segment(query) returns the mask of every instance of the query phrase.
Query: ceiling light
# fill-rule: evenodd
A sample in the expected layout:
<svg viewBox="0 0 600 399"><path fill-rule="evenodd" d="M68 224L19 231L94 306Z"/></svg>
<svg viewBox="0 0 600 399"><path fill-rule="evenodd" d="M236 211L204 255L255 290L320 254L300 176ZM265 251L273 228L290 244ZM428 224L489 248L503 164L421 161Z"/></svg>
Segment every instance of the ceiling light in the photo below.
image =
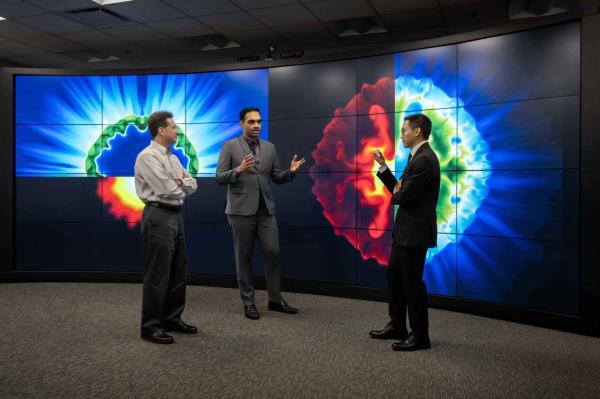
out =
<svg viewBox="0 0 600 399"><path fill-rule="evenodd" d="M118 3L133 1L134 0L91 0L94 2L100 5L108 5Z"/></svg>
<svg viewBox="0 0 600 399"><path fill-rule="evenodd" d="M387 30L381 21L375 17L370 17L366 18L358 18L343 20L331 21L326 23L335 34L339 37L357 36L362 35L382 33L386 33Z"/></svg>
<svg viewBox="0 0 600 399"><path fill-rule="evenodd" d="M121 59L117 57L111 55L107 57L99 57L93 56L88 59L87 62L91 63L100 62L116 61Z"/></svg>
<svg viewBox="0 0 600 399"><path fill-rule="evenodd" d="M241 45L220 34L212 34L208 35L204 35L191 37L187 38L188 41L203 46L199 49L202 51L208 51L225 49L232 48L241 47Z"/></svg>
<svg viewBox="0 0 600 399"><path fill-rule="evenodd" d="M575 2L564 0L511 0L509 3L509 19L511 20L529 18L541 17L559 14L573 11L575 7Z"/></svg>
<svg viewBox="0 0 600 399"><path fill-rule="evenodd" d="M5 18L0 16L0 21L7 19Z"/></svg>

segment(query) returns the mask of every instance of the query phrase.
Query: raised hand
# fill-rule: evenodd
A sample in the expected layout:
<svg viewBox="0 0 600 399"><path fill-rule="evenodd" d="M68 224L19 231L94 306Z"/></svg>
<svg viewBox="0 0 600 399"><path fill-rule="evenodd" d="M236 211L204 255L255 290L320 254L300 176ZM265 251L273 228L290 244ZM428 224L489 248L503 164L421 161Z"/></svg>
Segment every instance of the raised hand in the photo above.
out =
<svg viewBox="0 0 600 399"><path fill-rule="evenodd" d="M384 166L385 164L385 159L382 152L378 149L374 151L374 158L377 163L381 166Z"/></svg>
<svg viewBox="0 0 600 399"><path fill-rule="evenodd" d="M297 155L295 154L291 162L291 171L294 173L298 170L301 165L305 163L305 158L303 158L299 160L297 159Z"/></svg>
<svg viewBox="0 0 600 399"><path fill-rule="evenodd" d="M253 154L249 154L244 157L244 158L240 164L236 169L237 174L241 174L243 173L250 168L253 167L255 162Z"/></svg>

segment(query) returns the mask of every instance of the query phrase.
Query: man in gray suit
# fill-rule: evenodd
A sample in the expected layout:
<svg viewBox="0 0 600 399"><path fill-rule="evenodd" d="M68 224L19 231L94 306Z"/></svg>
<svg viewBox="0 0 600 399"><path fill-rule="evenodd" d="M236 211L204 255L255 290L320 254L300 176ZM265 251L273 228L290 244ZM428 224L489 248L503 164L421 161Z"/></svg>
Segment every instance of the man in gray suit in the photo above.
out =
<svg viewBox="0 0 600 399"><path fill-rule="evenodd" d="M296 155L292 158L290 169L281 170L275 147L272 143L259 139L261 127L260 109L251 107L240 110L240 125L243 130L242 136L225 142L220 152L216 174L216 179L219 185L229 185L225 212L232 228L237 277L246 318L258 320L260 316L255 306L255 294L251 279L251 259L254 242L258 239L265 263L265 273L269 299L268 306L269 310L293 314L298 310L288 305L282 297L280 291L281 279L280 274L278 230L273 197L269 181L279 184L290 182L301 165L305 163L305 158L298 160Z"/></svg>

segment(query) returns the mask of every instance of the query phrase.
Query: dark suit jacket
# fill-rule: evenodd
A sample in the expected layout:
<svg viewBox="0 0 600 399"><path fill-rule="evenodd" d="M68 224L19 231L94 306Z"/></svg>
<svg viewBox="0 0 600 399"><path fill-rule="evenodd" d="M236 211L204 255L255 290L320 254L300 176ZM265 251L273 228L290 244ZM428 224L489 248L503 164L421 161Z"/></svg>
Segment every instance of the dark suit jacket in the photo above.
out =
<svg viewBox="0 0 600 399"><path fill-rule="evenodd" d="M249 169L239 176L236 175L235 169L251 151L245 139L240 136L224 143L219 156L216 174L216 180L219 185L228 185L227 201L225 213L229 215L242 215L246 216L255 214L259 204L259 196L262 192L269 215L275 215L275 205L270 184L270 180L276 184L283 184L291 181L295 177L290 169L281 169L275 147L272 143L259 138L260 152L260 164Z"/></svg>
<svg viewBox="0 0 600 399"><path fill-rule="evenodd" d="M436 209L439 195L440 183L440 168L438 158L426 142L417 151L404 171L402 178L402 185L400 191L392 196L392 205L398 205L394 226L393 239L395 244L408 247L424 248L435 247L437 243L437 230ZM377 174L388 190L392 193L397 180L389 169Z"/></svg>

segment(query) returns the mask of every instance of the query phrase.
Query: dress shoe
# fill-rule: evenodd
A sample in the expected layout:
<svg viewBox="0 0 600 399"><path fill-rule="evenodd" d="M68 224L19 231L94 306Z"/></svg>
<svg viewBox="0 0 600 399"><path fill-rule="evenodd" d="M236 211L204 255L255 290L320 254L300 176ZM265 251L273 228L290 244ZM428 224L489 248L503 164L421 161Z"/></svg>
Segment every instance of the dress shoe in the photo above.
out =
<svg viewBox="0 0 600 399"><path fill-rule="evenodd" d="M370 337L374 339L392 339L405 340L408 335L407 331L399 328L394 327L390 322L381 330L373 330L369 332Z"/></svg>
<svg viewBox="0 0 600 399"><path fill-rule="evenodd" d="M275 302L271 301L268 302L268 310L272 311L276 311L289 314L297 314L299 310L295 308L288 305L285 300L281 300L283 301L280 303Z"/></svg>
<svg viewBox="0 0 600 399"><path fill-rule="evenodd" d="M183 320L179 320L175 322L170 322L164 323L166 332L167 331L171 331L186 334L196 334L198 330L196 326L189 325L182 321Z"/></svg>
<svg viewBox="0 0 600 399"><path fill-rule="evenodd" d="M153 343L162 344L170 344L174 343L173 337L168 335L162 330L155 330L150 332L142 332L141 337L142 339Z"/></svg>
<svg viewBox="0 0 600 399"><path fill-rule="evenodd" d="M392 344L392 349L395 351L414 351L426 349L430 349L431 346L429 338L425 337L423 338L419 338L411 334L408 338L402 341L398 342Z"/></svg>
<svg viewBox="0 0 600 399"><path fill-rule="evenodd" d="M255 320L260 318L260 315L255 306L256 305L247 305L244 310L245 312L245 316L249 319Z"/></svg>

